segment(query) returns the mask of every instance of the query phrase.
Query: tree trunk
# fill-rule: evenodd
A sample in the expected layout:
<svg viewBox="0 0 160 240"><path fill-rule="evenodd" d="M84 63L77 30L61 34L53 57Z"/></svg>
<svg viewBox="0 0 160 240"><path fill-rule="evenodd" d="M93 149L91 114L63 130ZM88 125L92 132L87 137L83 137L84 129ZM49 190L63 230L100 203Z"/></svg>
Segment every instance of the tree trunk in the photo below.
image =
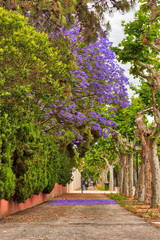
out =
<svg viewBox="0 0 160 240"><path fill-rule="evenodd" d="M151 180L151 173L150 158L150 140L149 136L148 139L146 136L146 149L145 154L146 152L145 157L145 197L144 201L146 203L144 204L151 205L151 198L152 194L151 183L152 178Z"/></svg>
<svg viewBox="0 0 160 240"><path fill-rule="evenodd" d="M111 164L109 169L110 171L110 177L109 190L112 191L114 190L114 181L113 170L114 166L112 165Z"/></svg>
<svg viewBox="0 0 160 240"><path fill-rule="evenodd" d="M123 170L123 182L122 189L122 193L123 195L125 191L126 177L126 157L124 152L122 155L122 162L123 166L122 164Z"/></svg>
<svg viewBox="0 0 160 240"><path fill-rule="evenodd" d="M117 188L118 186L120 190L120 173L118 171L117 176Z"/></svg>
<svg viewBox="0 0 160 240"><path fill-rule="evenodd" d="M125 173L124 188L124 195L128 197L129 197L129 160L127 155L126 158L125 169Z"/></svg>
<svg viewBox="0 0 160 240"><path fill-rule="evenodd" d="M119 179L120 183L120 193L122 194L125 192L123 192L124 178L124 169L125 155L123 153L121 154L120 165Z"/></svg>
<svg viewBox="0 0 160 240"><path fill-rule="evenodd" d="M150 155L149 140L150 133L146 126L143 122L143 118L141 114L135 121L138 127L139 131L139 135L142 145L142 164L145 164L144 165L144 200L145 204L150 205L151 203L151 197L152 193L151 188L151 171L149 155ZM143 188L141 184L143 183L143 177L141 174L141 178L140 181L138 181L140 185L138 187L142 189L140 190L139 188L138 194L138 199L143 199L143 197L140 195L143 194ZM143 165L142 165L141 169L143 172ZM142 172L141 173L142 175Z"/></svg>
<svg viewBox="0 0 160 240"><path fill-rule="evenodd" d="M152 190L151 207L154 208L158 206L160 206L160 170L158 154L157 147L157 143L154 143L154 140L150 140L150 155L151 165L152 179L151 184Z"/></svg>
<svg viewBox="0 0 160 240"><path fill-rule="evenodd" d="M132 151L129 157L129 197L132 198L133 198L133 151Z"/></svg>
<svg viewBox="0 0 160 240"><path fill-rule="evenodd" d="M144 168L143 157L142 159L141 168L138 180L136 187L136 191L135 198L139 201L144 201Z"/></svg>

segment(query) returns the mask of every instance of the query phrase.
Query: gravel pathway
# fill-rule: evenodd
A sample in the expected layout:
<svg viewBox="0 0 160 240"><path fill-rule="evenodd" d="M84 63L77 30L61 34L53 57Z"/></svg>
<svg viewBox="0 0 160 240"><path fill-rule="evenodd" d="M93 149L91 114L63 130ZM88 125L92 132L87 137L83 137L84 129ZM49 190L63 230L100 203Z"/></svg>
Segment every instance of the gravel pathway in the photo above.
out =
<svg viewBox="0 0 160 240"><path fill-rule="evenodd" d="M113 204L113 202L106 201L105 195L101 194L68 194L55 199L55 200L60 202L60 198L65 202L69 200L73 203L73 199L80 203L79 199L91 203L84 205L79 204L63 205L51 204L54 200L49 201L45 203L32 208L7 217L0 220L0 239L3 240L104 240L160 240L160 230L154 226L138 217L133 215L129 212L117 204ZM100 200L100 204L95 204L95 199Z"/></svg>

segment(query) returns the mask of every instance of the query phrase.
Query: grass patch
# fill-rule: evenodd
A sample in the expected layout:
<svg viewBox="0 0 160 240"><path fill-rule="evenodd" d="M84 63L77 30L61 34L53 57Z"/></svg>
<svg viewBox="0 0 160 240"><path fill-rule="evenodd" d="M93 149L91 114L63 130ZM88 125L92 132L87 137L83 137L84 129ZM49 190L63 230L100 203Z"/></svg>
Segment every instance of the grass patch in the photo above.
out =
<svg viewBox="0 0 160 240"><path fill-rule="evenodd" d="M134 209L132 212L135 214L137 214L137 211Z"/></svg>
<svg viewBox="0 0 160 240"><path fill-rule="evenodd" d="M117 194L109 193L111 194L106 194L107 197L114 200L120 205L124 208L140 217L141 217L146 220L151 222L152 224L153 219L157 219L160 220L160 208L156 209L155 209L148 211L149 207L149 206L144 204L144 202L139 201L131 199L122 195L118 193Z"/></svg>
<svg viewBox="0 0 160 240"><path fill-rule="evenodd" d="M143 212L139 212L138 214L141 218L143 216Z"/></svg>
<svg viewBox="0 0 160 240"><path fill-rule="evenodd" d="M154 212L150 211L148 212L148 216L152 218L153 217L153 213Z"/></svg>
<svg viewBox="0 0 160 240"><path fill-rule="evenodd" d="M128 200L128 198L124 196L117 193L118 194L109 193L111 194L107 194L108 197L116 201Z"/></svg>
<svg viewBox="0 0 160 240"><path fill-rule="evenodd" d="M128 211L131 211L131 206L128 206L126 207Z"/></svg>
<svg viewBox="0 0 160 240"><path fill-rule="evenodd" d="M105 191L105 189L101 187L97 186L96 187L97 189L101 191Z"/></svg>
<svg viewBox="0 0 160 240"><path fill-rule="evenodd" d="M155 219L159 217L156 213L155 216L151 210L150 212L149 210L148 215L151 219Z"/></svg>
<svg viewBox="0 0 160 240"><path fill-rule="evenodd" d="M152 219L156 219L160 217L156 214L157 215L153 215Z"/></svg>

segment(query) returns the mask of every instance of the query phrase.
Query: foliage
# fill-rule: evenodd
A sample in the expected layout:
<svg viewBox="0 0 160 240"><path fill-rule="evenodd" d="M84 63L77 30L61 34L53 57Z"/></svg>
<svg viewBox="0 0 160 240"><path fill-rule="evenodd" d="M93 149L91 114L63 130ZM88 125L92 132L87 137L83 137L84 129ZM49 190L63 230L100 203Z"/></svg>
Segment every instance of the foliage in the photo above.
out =
<svg viewBox="0 0 160 240"><path fill-rule="evenodd" d="M134 137L134 133L136 126L136 125L135 121L138 116L137 113L144 109L145 104L142 100L141 97L131 97L131 105L126 108L120 108L115 117L115 121L118 126L117 127L117 131L119 131L123 137L123 138L127 139L127 137L129 141L133 141Z"/></svg>
<svg viewBox="0 0 160 240"><path fill-rule="evenodd" d="M159 186L159 180L157 180L159 176L159 167L157 155L149 154L151 155L146 154L146 147L148 143L150 151L148 152L152 153L152 149L156 148L160 135L159 128L160 130L160 107L159 103L160 85L160 73L159 68L160 64L159 59L160 45L159 20L160 16L159 5L159 1L150 1L144 2L141 6L139 11L135 15L135 20L126 24L123 23L125 33L125 37L117 48L113 48L118 57L118 59L122 61L122 63L131 62L130 72L135 76L139 76L141 80L140 90L133 87L140 96L143 102L144 109L139 112L137 117L136 122L138 128L138 132L142 145L142 158L146 157L146 168L150 169L149 168L149 164L147 167L147 163L151 164L154 163L154 167L151 167L152 185L150 189L144 193L144 197L146 202L148 200L152 207L155 207L157 203L159 198L159 194L158 190ZM151 113L154 118L154 122L148 126L146 124L144 121L144 114L147 112ZM144 183L147 187L147 180L147 176Z"/></svg>
<svg viewBox="0 0 160 240"><path fill-rule="evenodd" d="M65 66L59 59L58 50L51 47L46 34L39 33L27 23L27 19L19 14L12 12L8 12L0 7L0 35L3 36L0 41L1 57L0 73L1 77L1 103L0 107L1 113L1 150L0 154L1 188L1 198L9 199L12 195L17 202L23 202L33 194L38 194L43 191L49 193L53 188L58 176L61 174L61 170L58 166L58 162L61 156L60 149L57 145L53 135L45 134L44 129L41 125L45 118L43 115L43 109L40 103L42 100L46 105L50 101L54 101L56 94L60 94L63 88L57 88L57 84L65 77ZM73 163L65 151L65 169L67 177L63 180L63 184L70 180L70 174L67 173L71 171ZM35 120L41 117L43 118L38 121ZM68 161L72 162L69 165Z"/></svg>
<svg viewBox="0 0 160 240"><path fill-rule="evenodd" d="M151 44L145 44L143 38L141 37L147 37L148 41L153 42L157 39L159 38L159 32L155 29L157 29L159 24L158 20L153 22L150 21L150 10L146 7L146 3L142 5L140 10L135 14L135 20L126 24L123 22L124 31L125 33L125 37L121 43L120 43L118 49L117 47L113 48L118 56L119 56L119 61L120 59L123 63L130 62L132 66L131 71L137 76L134 66L135 62L133 61L141 61L144 63L148 63L152 64L153 63L158 69L158 57L156 61L156 57L158 56L158 50L153 49ZM139 68L143 71L144 71L144 67Z"/></svg>
<svg viewBox="0 0 160 240"><path fill-rule="evenodd" d="M3 120L1 116L0 121L1 119L0 139L1 143L0 154L0 198L3 198L7 200L11 198L9 197L12 197L15 191L15 183L16 179L12 169L12 154L15 149L15 145L13 144L15 140L14 131L14 129L12 125L8 123L8 117L6 113L4 117Z"/></svg>
<svg viewBox="0 0 160 240"><path fill-rule="evenodd" d="M83 43L83 37L79 38L80 31L79 27L64 32L64 37L63 41L73 43L70 57L76 58L76 65L71 67L74 61L69 61L68 65L62 64L61 57L56 49L53 50L52 45L55 41L55 37L53 32L49 33L53 35L53 40L49 45L46 39L46 34L35 33L27 37L32 38L26 43L24 32L20 24L19 29L20 33L18 33L17 38L13 38L12 33L6 32L7 36L16 43L17 54L19 46L20 53L24 52L18 65L20 67L18 71L28 73L23 77L14 70L16 77L26 82L19 88L16 84L16 90L8 78L6 83L12 86L12 91L16 91L15 100L13 98L13 94L9 97L3 98L6 101L5 106L12 106L14 101L27 102L26 109L28 111L30 105L34 111L35 122L41 123L41 126L46 132L51 131L57 132L58 129L72 130L76 136L75 143L77 143L81 137L82 132L86 132L89 143L93 137L102 133L100 125L106 125L110 126L114 125L114 121L106 120L106 117L102 117L99 112L102 105L107 104L111 104L115 107L118 105L123 106L127 106L127 97L125 85L129 82L125 77L122 70L115 62L113 52L109 50L110 43L106 37L100 37L95 44L89 44L88 46ZM27 60L27 64L33 62L33 66L32 79L30 69L27 70L27 65L21 69L23 57ZM31 49L33 53L34 58L27 59L27 53L24 49ZM43 44L40 43L36 40L39 35L44 37L46 49ZM6 58L10 60L8 64L17 58L12 54ZM17 39L20 34L25 46L20 45L19 39ZM39 66L44 66L44 69L34 69ZM26 33L29 25L24 24ZM65 134L65 131L61 130L58 134ZM11 67L11 75L15 66ZM32 84L33 76L36 83ZM13 111L17 110L14 104ZM43 60L44 54L48 56ZM18 30L12 26L12 30ZM37 79L37 71L40 72ZM87 71L92 68L94 71ZM43 51L40 50L42 45ZM42 59L37 56L41 55ZM9 88L5 87L4 91ZM75 70L76 66L79 69ZM63 29L60 31L63 33ZM12 105L10 103L12 99ZM4 77L6 77L3 72ZM107 138L107 133L105 133Z"/></svg>
<svg viewBox="0 0 160 240"><path fill-rule="evenodd" d="M132 85L131 88L135 93L136 95L137 93L139 97L142 105L143 105L143 108L146 109L151 108L153 103L152 98L152 86L148 85L148 83L142 78L140 78L140 82L138 86L138 87ZM155 93L155 97L157 101L157 103L159 103L160 99L160 93L156 91ZM154 114L153 115L153 110L151 110L147 112L144 114L147 116L153 116ZM157 105L158 108L158 104Z"/></svg>
<svg viewBox="0 0 160 240"><path fill-rule="evenodd" d="M101 191L105 191L105 189L101 187L97 186L96 187L97 189Z"/></svg>
<svg viewBox="0 0 160 240"><path fill-rule="evenodd" d="M125 86L128 82L128 80L124 75L123 70L116 64L113 53L109 48L111 44L110 43L106 36L100 36L95 43L86 45L80 31L80 29L76 23L70 30L62 28L60 33L64 35L64 41L68 43L68 39L69 37L71 46L70 53L70 57L75 60L75 69L70 69L70 73L73 78L68 78L68 82L65 84L64 95L52 103L52 105L47 106L43 109L45 114L45 123L48 129L46 131L61 129L69 130L73 132L75 136L74 141L79 147L81 142L83 146L88 148L87 144L93 142L93 137L97 138L100 135L108 136L106 131L102 131L103 125L108 126L107 130L114 125L114 120L106 119L106 116L102 116L101 111L102 106L107 105L112 107L107 111L116 111L116 106L124 107L128 105L128 99ZM56 37L52 31L52 39L54 43ZM59 135L65 134L65 131L59 131ZM70 68L70 58L68 62ZM56 123L54 128L52 123ZM81 141L82 138L85 142Z"/></svg>
<svg viewBox="0 0 160 240"><path fill-rule="evenodd" d="M82 177L84 177L84 179L89 179L89 178L94 181L98 179L100 175L101 174L97 171L98 170L93 167L89 166L85 164L82 169L81 174Z"/></svg>
<svg viewBox="0 0 160 240"><path fill-rule="evenodd" d="M122 195L117 193L118 194L109 193L111 194L107 194L107 198L108 197L116 201L118 201L127 200L128 198Z"/></svg>
<svg viewBox="0 0 160 240"><path fill-rule="evenodd" d="M92 173L94 177L96 180L100 175L100 174L107 166L105 159L107 157L108 162L111 164L116 160L117 156L117 155L115 151L112 139L112 137L111 136L106 139L101 138L94 144L90 147L90 149L86 152L84 160L84 172L88 171L87 172L91 179ZM116 166L116 172L118 171L117 164ZM83 172L82 173L83 175Z"/></svg>
<svg viewBox="0 0 160 240"><path fill-rule="evenodd" d="M117 107L124 107L128 105L128 100L125 85L129 83L122 70L115 61L114 55L110 48L110 43L105 35L100 35L95 43L86 44L79 26L76 24L69 30L60 25L59 29L60 33L54 32L54 26L48 20L48 26L46 23L47 15L41 12L39 24L36 22L34 13L30 7L29 20L34 26L29 25L27 18L16 12L10 12L0 7L0 34L2 37L0 40L0 60L2 64L0 65L1 89L1 103L0 107L2 124L1 151L1 160L2 164L10 168L14 173L8 171L10 176L9 181L13 180L13 183L9 195L14 195L14 199L18 202L23 202L33 194L38 194L43 191L49 193L57 182L65 186L71 179L72 169L77 163L74 157L76 148L79 154L83 154L96 139L101 135L108 137L107 132L111 127L115 125L114 119L106 118L101 111L101 108L107 104L110 111L115 112ZM59 37L65 46L55 46ZM67 55L68 61L61 56L63 52ZM7 199L6 190L3 185L2 190ZM52 31L48 30L49 26L53 27ZM48 36L45 32L49 32Z"/></svg>
<svg viewBox="0 0 160 240"><path fill-rule="evenodd" d="M11 167L9 167L5 165L0 165L0 199L4 199L8 200L13 196L15 189L15 175L12 170Z"/></svg>
<svg viewBox="0 0 160 240"><path fill-rule="evenodd" d="M60 151L61 154L60 157L59 165L57 171L57 183L58 183L64 186L72 180L72 176L73 164L72 166L71 162L67 161L67 152L65 151Z"/></svg>
<svg viewBox="0 0 160 240"><path fill-rule="evenodd" d="M151 106L153 113L155 122L159 125L159 101L160 97L159 95L160 91L159 76L160 75L159 68L159 50L160 52L159 43L160 36L159 31L159 1L152 1L147 3L142 4L140 9L135 15L135 20L126 24L123 23L125 33L125 37L118 47L113 48L119 59L123 63L130 62L131 64L130 72L135 76L139 76L142 80L141 82L140 89L136 90L140 95L142 99L145 103L146 107Z"/></svg>
<svg viewBox="0 0 160 240"><path fill-rule="evenodd" d="M53 137L50 136L47 136L45 140L46 142L44 150L48 149L47 150L47 163L46 167L47 177L48 182L46 186L43 191L45 193L50 193L53 189L57 180L57 169L59 158L62 156L59 153L59 149L55 142L54 141ZM47 138L48 137L48 140Z"/></svg>
<svg viewBox="0 0 160 240"><path fill-rule="evenodd" d="M75 164L74 160L70 159L69 154L66 150L61 148L56 144L53 136L47 135L40 131L39 127L30 121L29 123L23 119L23 122L19 122L13 132L14 134L14 142L15 146L14 151L11 151L9 155L12 161L10 163L10 167L5 167L5 165L9 163L5 158L2 158L1 177L1 197L7 199L12 196L18 202L23 202L29 197L33 194L38 194L43 191L43 192L48 193L52 190L56 182L65 186L67 182L71 180L72 173L72 169ZM1 155L3 157L3 150ZM13 144L13 140L11 143Z"/></svg>
<svg viewBox="0 0 160 240"><path fill-rule="evenodd" d="M109 13L113 13L116 9L123 12L129 10L133 6L135 1L131 1L121 0L123 1L113 0L109 1L105 0L100 1L94 0L89 2L89 5L86 1L80 0L73 0L69 1L61 0L55 1L45 0L37 1L35 0L31 1L27 0L11 1L0 0L0 5L9 10L21 10L24 15L27 15L30 11L31 15L30 22L35 23L41 22L42 27L47 26L47 31L49 32L52 24L54 26L55 31L59 31L59 28L63 25L68 25L73 24L76 18L78 20L80 27L85 29L85 40L88 41L95 40L97 37L97 33L100 29L100 24L104 17L104 13L107 11ZM46 17L45 21L42 21L42 16L45 15ZM49 21L51 24L48 24Z"/></svg>
<svg viewBox="0 0 160 240"><path fill-rule="evenodd" d="M47 151L46 153L47 148L44 144L43 136L37 127L34 126L34 123L30 122L31 123L25 122L23 119L23 123L19 123L18 129L16 133L16 143L17 145L16 149L13 153L13 170L16 175L16 189L14 197L17 202L23 202L34 193L34 194L38 194L43 191L43 190L47 185L48 181L47 176L47 167L46 169L47 161Z"/></svg>

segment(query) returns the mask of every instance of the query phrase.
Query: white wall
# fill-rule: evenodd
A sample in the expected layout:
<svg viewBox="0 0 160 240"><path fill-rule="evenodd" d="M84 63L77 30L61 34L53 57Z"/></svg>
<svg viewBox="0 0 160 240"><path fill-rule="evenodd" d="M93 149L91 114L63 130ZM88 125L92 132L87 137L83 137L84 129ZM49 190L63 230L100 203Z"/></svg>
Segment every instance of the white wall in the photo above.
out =
<svg viewBox="0 0 160 240"><path fill-rule="evenodd" d="M69 184L69 192L75 190L79 190L81 187L81 174L78 169L73 169L73 172L72 177L73 181Z"/></svg>

